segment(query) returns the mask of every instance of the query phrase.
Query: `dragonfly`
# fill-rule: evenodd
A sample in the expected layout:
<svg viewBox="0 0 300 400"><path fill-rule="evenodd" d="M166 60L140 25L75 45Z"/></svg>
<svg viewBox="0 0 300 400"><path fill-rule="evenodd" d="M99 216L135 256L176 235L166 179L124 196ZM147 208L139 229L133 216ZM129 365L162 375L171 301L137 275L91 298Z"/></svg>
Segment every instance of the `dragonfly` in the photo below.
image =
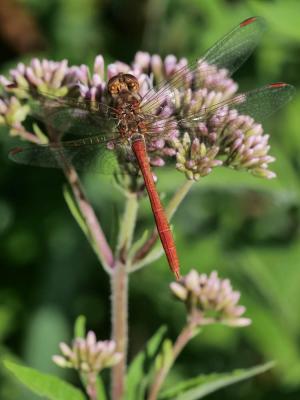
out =
<svg viewBox="0 0 300 400"><path fill-rule="evenodd" d="M36 92L31 108L33 116L42 121L53 135L49 144L20 147L11 150L10 158L19 163L36 166L61 168L66 164L70 163L78 170L94 169L103 172L119 170L123 167L129 171L132 166L141 173L150 202L158 234L171 270L179 280L180 276L180 264L172 231L157 190L149 158L153 141L161 139L168 140L175 128L180 134L197 128L200 122L206 122L213 114L221 111L226 113L233 109L244 115L248 115L259 121L271 114L286 103L292 96L293 89L291 85L282 82L269 84L261 88L237 95L196 112L191 112L186 115L167 116L162 113L167 104L174 104L179 90L184 90L186 83L192 81L195 88L201 87L201 83L194 79L200 71L202 77L216 69L226 69L229 76L235 72L250 55L257 45L266 27L264 19L260 17L251 17L242 22L209 49L201 59L184 65L167 78L159 82L142 96L137 77L130 73L118 73L109 80L106 89L109 103L77 99L70 96L58 97L45 93ZM76 135L70 140L65 140L66 132Z"/></svg>

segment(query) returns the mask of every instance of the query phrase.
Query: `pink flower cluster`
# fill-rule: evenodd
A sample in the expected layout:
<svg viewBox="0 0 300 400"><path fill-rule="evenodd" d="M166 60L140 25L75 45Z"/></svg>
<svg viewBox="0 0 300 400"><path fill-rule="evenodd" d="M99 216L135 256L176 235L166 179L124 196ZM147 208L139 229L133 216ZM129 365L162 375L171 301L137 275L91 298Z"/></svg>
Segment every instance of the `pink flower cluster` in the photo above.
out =
<svg viewBox="0 0 300 400"><path fill-rule="evenodd" d="M18 134L22 137L22 124L31 110L28 100L35 93L46 94L62 98L67 97L77 101L101 102L102 107L109 107L109 100L106 90L107 80L121 72L133 74L137 78L140 85L141 105L144 111L151 112L150 122L151 134L147 140L148 150L151 163L155 166L163 166L166 161L175 159L176 168L185 174L188 179L196 180L210 173L214 168L222 165L237 169L245 169L257 176L272 178L276 175L267 168L274 159L269 153L268 135L264 134L262 126L247 115L242 114L225 104L237 93L237 85L228 75L227 71L200 60L191 67L185 59L178 60L171 54L162 61L161 56L138 52L131 65L120 62L116 62L106 67L102 55L97 56L92 71L86 65L76 66L69 66L66 60L58 62L34 59L27 66L22 63L10 71L9 78L0 75L0 83L3 87L4 93L0 102L0 123L8 125L14 134ZM16 125L19 131L13 130ZM218 104L224 104L221 108Z"/></svg>

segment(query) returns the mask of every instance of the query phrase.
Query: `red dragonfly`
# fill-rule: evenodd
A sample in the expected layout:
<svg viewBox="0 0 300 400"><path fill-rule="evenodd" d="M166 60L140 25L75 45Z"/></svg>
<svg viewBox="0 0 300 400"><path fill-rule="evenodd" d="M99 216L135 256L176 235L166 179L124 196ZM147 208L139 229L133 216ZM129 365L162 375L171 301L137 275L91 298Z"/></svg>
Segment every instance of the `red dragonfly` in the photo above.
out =
<svg viewBox="0 0 300 400"><path fill-rule="evenodd" d="M247 92L187 115L166 116L161 112L167 104L174 104L180 90L185 90L186 82L192 82L195 89L201 87L201 82L196 82L195 77L200 72L202 77L220 68L225 68L230 76L247 59L258 43L265 28L265 21L259 17L253 17L244 21L219 41L198 61L184 66L176 71L167 79L159 83L142 97L139 93L139 82L133 74L121 73L110 79L107 85L107 92L110 102L104 103L69 97L57 97L44 93L35 93L34 100L31 104L32 114L43 122L49 129L50 143L46 145L36 145L12 150L9 155L15 162L31 165L62 168L62 163L71 163L76 169L81 170L88 168L105 172L128 166L128 171L132 170L132 165L139 169L143 177L150 201L158 233L170 267L178 280L180 276L180 266L172 233L155 185L149 161L150 149L154 141L161 138L167 141L174 130L180 133L196 129L200 122L205 123L214 114L220 112L227 113L234 108L242 115L248 115L259 121L274 112L291 98L293 87L284 83L274 83L253 91ZM74 135L80 134L80 139L62 140L70 132ZM55 132L57 138L51 137L51 132Z"/></svg>

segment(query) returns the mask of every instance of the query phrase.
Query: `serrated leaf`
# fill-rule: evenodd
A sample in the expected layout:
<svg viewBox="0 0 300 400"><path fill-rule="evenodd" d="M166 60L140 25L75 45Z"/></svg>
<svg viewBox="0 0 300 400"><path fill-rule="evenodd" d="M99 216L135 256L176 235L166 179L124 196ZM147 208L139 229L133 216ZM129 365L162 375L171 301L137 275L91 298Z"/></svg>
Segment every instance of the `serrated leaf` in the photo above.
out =
<svg viewBox="0 0 300 400"><path fill-rule="evenodd" d="M46 399L53 400L86 400L86 398L82 392L68 383L54 376L40 372L31 368L22 366L6 360L4 363L5 366L19 381L33 392L41 396Z"/></svg>
<svg viewBox="0 0 300 400"><path fill-rule="evenodd" d="M151 372L154 367L154 361L160 349L162 342L167 330L166 326L161 326L158 330L150 339L147 343L145 350L139 352L130 365L126 379L127 383L127 387L126 400L143 400L145 397L145 391L149 381Z"/></svg>
<svg viewBox="0 0 300 400"><path fill-rule="evenodd" d="M247 369L236 370L229 373L216 373L208 375L200 375L200 376L181 383L173 387L162 392L158 399L163 400L197 400L202 398L209 394L214 392L222 388L247 379L264 372L275 366L273 361L265 364Z"/></svg>
<svg viewBox="0 0 300 400"><path fill-rule="evenodd" d="M74 325L74 337L77 338L84 338L86 335L86 317L82 315L81 315L77 317L77 318Z"/></svg>

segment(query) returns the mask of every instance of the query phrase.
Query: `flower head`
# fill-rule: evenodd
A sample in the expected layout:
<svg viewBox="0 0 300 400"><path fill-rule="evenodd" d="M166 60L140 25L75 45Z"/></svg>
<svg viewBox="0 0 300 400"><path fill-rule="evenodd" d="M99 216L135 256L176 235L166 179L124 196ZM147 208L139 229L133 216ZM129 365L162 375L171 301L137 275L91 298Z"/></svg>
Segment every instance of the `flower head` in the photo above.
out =
<svg viewBox="0 0 300 400"><path fill-rule="evenodd" d="M17 128L21 126L23 121L25 120L30 111L29 105L22 105L20 101L14 96L10 97L4 96L6 97L0 98L0 125L5 125L9 126L13 128Z"/></svg>
<svg viewBox="0 0 300 400"><path fill-rule="evenodd" d="M73 86L77 82L77 78L69 67L66 59L58 62L45 59L41 60L34 58L28 66L20 62L16 68L10 70L10 79L8 79L3 76L0 77L0 83L5 87L9 87L11 86L15 94L21 98L24 97L24 91L21 90L38 90L39 92L59 96L63 96L67 94L69 88Z"/></svg>
<svg viewBox="0 0 300 400"><path fill-rule="evenodd" d="M122 357L121 353L116 352L116 345L114 341L97 341L94 332L90 331L87 334L86 338L76 338L73 342L71 348L65 343L60 343L60 349L63 355L56 355L51 359L58 365L62 367L73 368L84 373L99 373L102 369L111 367L119 362Z"/></svg>
<svg viewBox="0 0 300 400"><path fill-rule="evenodd" d="M229 280L219 278L217 272L213 271L210 275L200 274L195 270L191 270L186 276L181 278L180 282L172 282L170 285L171 290L176 297L185 303L190 321L199 326L218 322L226 325L238 327L242 326L246 326L250 324L251 320L242 316L246 310L244 306L239 305L240 292L234 291Z"/></svg>

